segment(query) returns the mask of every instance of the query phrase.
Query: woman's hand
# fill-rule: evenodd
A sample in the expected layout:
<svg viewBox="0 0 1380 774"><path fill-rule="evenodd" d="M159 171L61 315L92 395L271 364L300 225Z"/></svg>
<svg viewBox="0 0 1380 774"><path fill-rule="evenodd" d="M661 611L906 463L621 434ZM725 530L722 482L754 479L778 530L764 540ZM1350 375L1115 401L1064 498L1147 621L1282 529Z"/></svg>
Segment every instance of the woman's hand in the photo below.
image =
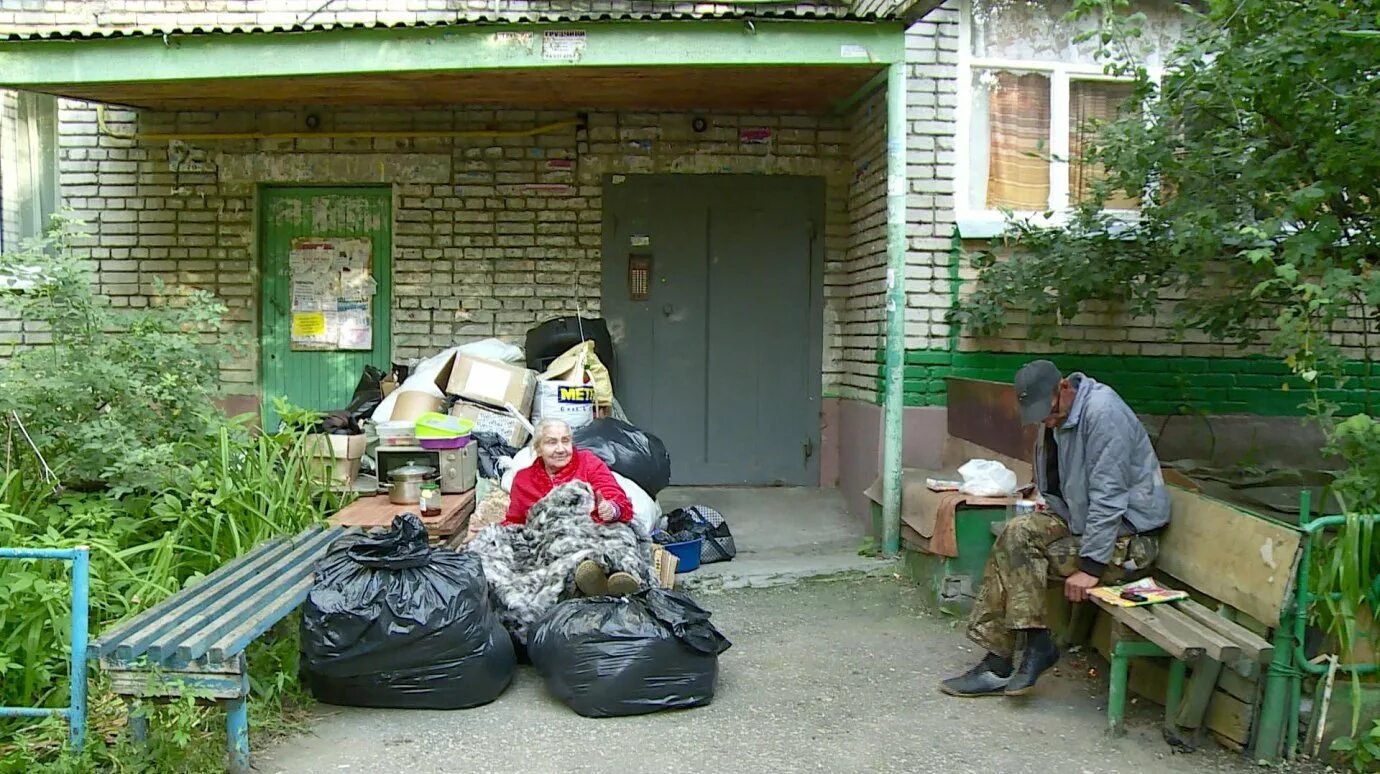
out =
<svg viewBox="0 0 1380 774"><path fill-rule="evenodd" d="M596 494L596 511L600 522L605 523L611 523L616 520L617 516L616 509L613 503L603 497Z"/></svg>

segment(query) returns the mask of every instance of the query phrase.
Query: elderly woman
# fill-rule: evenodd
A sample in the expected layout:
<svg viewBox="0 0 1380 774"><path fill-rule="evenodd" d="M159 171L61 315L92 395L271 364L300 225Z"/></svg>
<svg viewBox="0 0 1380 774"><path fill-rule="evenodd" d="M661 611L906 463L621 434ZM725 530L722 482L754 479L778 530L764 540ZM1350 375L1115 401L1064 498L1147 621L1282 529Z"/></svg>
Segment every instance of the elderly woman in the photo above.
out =
<svg viewBox="0 0 1380 774"><path fill-rule="evenodd" d="M606 524L632 522L633 508L627 496L605 463L591 452L574 448L572 431L568 424L560 420L542 420L535 429L532 445L538 461L517 474L513 481L508 512L503 523L509 525L526 523L528 512L533 505L559 485L577 480L589 483L595 494L596 508L590 515L595 522Z"/></svg>
<svg viewBox="0 0 1380 774"><path fill-rule="evenodd" d="M651 542L645 531L632 522L632 506L608 467L592 453L574 448L570 426L560 421L542 421L534 431L533 448L538 458L531 466L518 472L512 484L509 510L504 523L482 529L467 550L478 553L504 623L520 642L525 644L528 627L557 602L576 595L595 596L628 594L654 582L650 560Z"/></svg>

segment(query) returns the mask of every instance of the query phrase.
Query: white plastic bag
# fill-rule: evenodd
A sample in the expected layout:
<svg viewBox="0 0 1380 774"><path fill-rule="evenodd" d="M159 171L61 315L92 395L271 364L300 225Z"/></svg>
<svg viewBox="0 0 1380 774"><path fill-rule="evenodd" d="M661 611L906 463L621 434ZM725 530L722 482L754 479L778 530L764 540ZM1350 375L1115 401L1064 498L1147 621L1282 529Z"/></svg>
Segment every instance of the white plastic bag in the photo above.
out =
<svg viewBox="0 0 1380 774"><path fill-rule="evenodd" d="M1016 474L1001 463L991 460L973 459L963 465L958 471L963 481L959 491L970 495L988 497L1008 496L1015 493L1017 486Z"/></svg>

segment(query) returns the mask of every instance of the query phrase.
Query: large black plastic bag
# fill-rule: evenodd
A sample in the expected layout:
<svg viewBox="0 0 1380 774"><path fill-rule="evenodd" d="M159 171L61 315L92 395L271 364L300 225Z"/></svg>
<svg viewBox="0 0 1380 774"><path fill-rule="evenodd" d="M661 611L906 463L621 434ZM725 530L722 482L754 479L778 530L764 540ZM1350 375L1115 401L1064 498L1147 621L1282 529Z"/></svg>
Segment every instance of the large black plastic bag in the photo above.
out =
<svg viewBox="0 0 1380 774"><path fill-rule="evenodd" d="M574 430L574 442L577 447L590 451L602 460L614 471L631 480L653 498L669 484L671 475L670 457L662 441L655 436L620 420L609 418L601 418Z"/></svg>
<svg viewBox="0 0 1380 774"><path fill-rule="evenodd" d="M602 597L567 600L551 609L534 625L527 652L551 693L581 715L589 717L627 716L710 704L714 696L718 656L732 645L709 621L710 614L682 593L661 589L649 589L627 597Z"/></svg>
<svg viewBox="0 0 1380 774"><path fill-rule="evenodd" d="M316 579L303 607L301 631L301 669L305 683L316 699L330 704L373 707L451 709L479 706L495 700L511 682L516 666L512 643L491 604L486 580L478 556L428 546L424 524L411 513L395 517L391 531L380 535L348 535L336 541L316 567Z"/></svg>

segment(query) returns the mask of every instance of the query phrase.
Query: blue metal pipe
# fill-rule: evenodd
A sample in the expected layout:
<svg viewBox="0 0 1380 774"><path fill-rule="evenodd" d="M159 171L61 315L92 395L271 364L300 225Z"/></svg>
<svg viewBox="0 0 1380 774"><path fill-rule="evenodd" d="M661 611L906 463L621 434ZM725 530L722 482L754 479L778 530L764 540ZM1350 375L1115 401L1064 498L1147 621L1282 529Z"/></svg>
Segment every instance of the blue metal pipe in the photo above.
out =
<svg viewBox="0 0 1380 774"><path fill-rule="evenodd" d="M64 716L68 716L70 712L70 708L41 708L19 707L0 707L0 717L45 717L57 715Z"/></svg>
<svg viewBox="0 0 1380 774"><path fill-rule="evenodd" d="M87 547L68 549L39 549L17 548L0 548L0 558L33 559L52 559L75 560L78 554L88 552Z"/></svg>
<svg viewBox="0 0 1380 774"><path fill-rule="evenodd" d="M66 549L0 548L0 559L49 559L72 561L72 609L70 619L70 680L69 707L59 708L0 707L0 717L36 717L63 716L68 719L71 745L75 751L80 751L84 742L87 706L87 668L86 655L89 631L89 548L84 546Z"/></svg>
<svg viewBox="0 0 1380 774"><path fill-rule="evenodd" d="M73 587L71 621L70 711L69 716L70 738L73 749L80 753L84 742L87 707L87 659L89 617L89 549L84 546L75 549L76 553L72 561L72 583Z"/></svg>

